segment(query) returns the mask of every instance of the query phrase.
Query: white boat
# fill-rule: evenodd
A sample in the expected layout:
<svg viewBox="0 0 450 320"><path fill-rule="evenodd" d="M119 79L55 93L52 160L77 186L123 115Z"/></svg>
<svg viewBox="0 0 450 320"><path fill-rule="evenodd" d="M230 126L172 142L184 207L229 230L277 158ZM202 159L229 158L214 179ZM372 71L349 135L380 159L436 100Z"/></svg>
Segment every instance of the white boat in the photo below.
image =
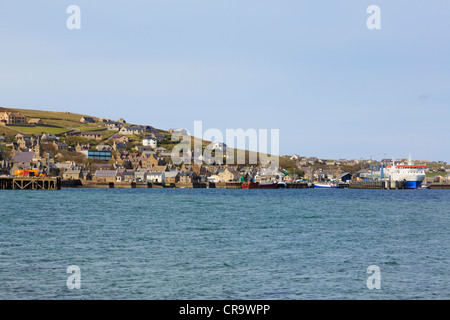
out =
<svg viewBox="0 0 450 320"><path fill-rule="evenodd" d="M385 170L385 178L394 181L404 181L405 187L407 189L416 189L420 187L426 176L425 171L427 167L426 165L413 165L410 156L407 164L400 163L396 165L394 159L391 166L387 166Z"/></svg>
<svg viewBox="0 0 450 320"><path fill-rule="evenodd" d="M339 188L339 186L337 184L333 183L314 183L314 188Z"/></svg>

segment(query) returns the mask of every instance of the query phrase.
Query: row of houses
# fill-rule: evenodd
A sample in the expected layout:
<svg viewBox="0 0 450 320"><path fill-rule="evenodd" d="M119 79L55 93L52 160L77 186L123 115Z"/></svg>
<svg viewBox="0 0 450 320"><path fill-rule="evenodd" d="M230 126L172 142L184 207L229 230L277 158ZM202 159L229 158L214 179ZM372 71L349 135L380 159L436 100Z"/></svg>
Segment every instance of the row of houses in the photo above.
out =
<svg viewBox="0 0 450 320"><path fill-rule="evenodd" d="M99 166L91 176L90 172L83 167L79 167L76 163L66 163L64 164L57 164L61 172L61 177L66 180L75 180L82 179L91 180L97 183L124 182L146 182L168 184L181 182L182 183L213 182L239 182L244 173L239 171L235 168L231 167L221 168L214 170L215 168L208 169L202 166L197 165L191 166L186 165L178 169L171 165L164 165L147 168L126 169L120 166L111 165Z"/></svg>
<svg viewBox="0 0 450 320"><path fill-rule="evenodd" d="M136 171L132 170L97 170L91 179L97 183L126 182L145 182L165 184L173 184L181 182L184 183L197 183L202 179L194 172L170 171L156 171L140 169Z"/></svg>

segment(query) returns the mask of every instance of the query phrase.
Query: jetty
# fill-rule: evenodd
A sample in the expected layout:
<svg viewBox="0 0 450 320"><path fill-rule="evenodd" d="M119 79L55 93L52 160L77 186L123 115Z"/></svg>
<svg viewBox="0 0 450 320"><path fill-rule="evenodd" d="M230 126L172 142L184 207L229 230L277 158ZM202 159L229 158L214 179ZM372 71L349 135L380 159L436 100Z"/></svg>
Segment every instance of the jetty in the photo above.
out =
<svg viewBox="0 0 450 320"><path fill-rule="evenodd" d="M429 189L450 189L450 184L448 183L446 184L431 184L429 185Z"/></svg>
<svg viewBox="0 0 450 320"><path fill-rule="evenodd" d="M10 190L61 190L61 179L58 177L0 177L0 189L5 190L9 189Z"/></svg>
<svg viewBox="0 0 450 320"><path fill-rule="evenodd" d="M401 189L405 189L405 185L404 181L393 181L388 180L384 181L349 181L348 183L340 184L339 186L340 188L357 189L383 189L387 190L392 189L397 190Z"/></svg>
<svg viewBox="0 0 450 320"><path fill-rule="evenodd" d="M310 188L314 185L313 184L309 184L306 182L295 182L291 183L286 183L286 188L289 189L297 189Z"/></svg>

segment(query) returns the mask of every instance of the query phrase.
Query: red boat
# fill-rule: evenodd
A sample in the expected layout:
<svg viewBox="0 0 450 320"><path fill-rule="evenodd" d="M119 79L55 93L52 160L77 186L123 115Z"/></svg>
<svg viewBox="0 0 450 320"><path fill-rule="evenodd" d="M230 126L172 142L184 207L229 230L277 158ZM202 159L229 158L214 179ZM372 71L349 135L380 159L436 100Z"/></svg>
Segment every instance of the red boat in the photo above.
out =
<svg viewBox="0 0 450 320"><path fill-rule="evenodd" d="M266 182L262 181L264 182L243 182L242 185L242 189L273 189L277 188L277 182Z"/></svg>

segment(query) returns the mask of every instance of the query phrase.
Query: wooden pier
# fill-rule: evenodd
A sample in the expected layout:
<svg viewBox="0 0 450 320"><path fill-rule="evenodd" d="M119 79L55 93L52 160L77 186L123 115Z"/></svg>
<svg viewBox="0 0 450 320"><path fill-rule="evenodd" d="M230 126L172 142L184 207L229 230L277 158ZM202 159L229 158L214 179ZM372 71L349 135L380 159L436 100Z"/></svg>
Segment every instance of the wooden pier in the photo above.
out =
<svg viewBox="0 0 450 320"><path fill-rule="evenodd" d="M24 190L61 190L61 182L60 178L56 177L0 177L0 189Z"/></svg>

